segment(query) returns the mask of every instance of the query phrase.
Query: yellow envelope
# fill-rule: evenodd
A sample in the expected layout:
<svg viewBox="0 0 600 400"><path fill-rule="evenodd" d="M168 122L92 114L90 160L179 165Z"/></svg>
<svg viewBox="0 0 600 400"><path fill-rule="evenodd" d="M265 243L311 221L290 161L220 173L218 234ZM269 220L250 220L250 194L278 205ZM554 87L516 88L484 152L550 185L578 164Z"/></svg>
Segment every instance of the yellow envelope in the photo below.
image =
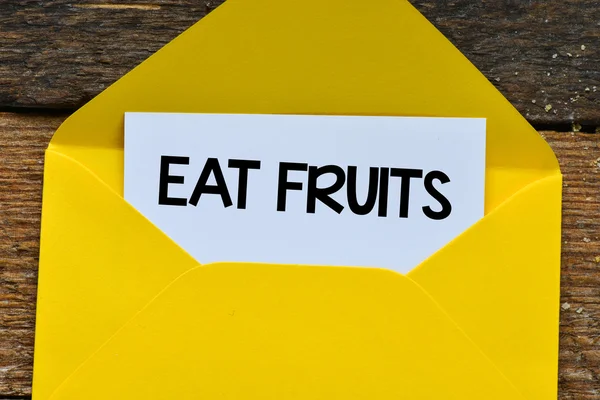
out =
<svg viewBox="0 0 600 400"><path fill-rule="evenodd" d="M561 177L556 159L547 144L476 68L405 0L324 0L312 7L296 0L230 0L75 113L57 131L46 153L33 394L34 400L61 399L555 399L557 390ZM125 111L166 112L326 114L464 117L487 117L486 216L407 275L381 269L243 264L200 265L123 199L123 119Z"/></svg>

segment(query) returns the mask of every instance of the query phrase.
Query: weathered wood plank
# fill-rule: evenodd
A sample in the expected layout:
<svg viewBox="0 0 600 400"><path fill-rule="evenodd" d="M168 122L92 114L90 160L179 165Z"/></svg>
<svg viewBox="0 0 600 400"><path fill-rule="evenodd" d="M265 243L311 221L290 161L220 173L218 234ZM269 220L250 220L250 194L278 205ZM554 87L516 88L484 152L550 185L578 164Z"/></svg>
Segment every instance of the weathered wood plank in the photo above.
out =
<svg viewBox="0 0 600 400"><path fill-rule="evenodd" d="M43 152L53 132L65 117L0 113L0 247L0 396L30 396L30 388L33 352L35 305L43 163ZM600 135L576 133L542 132L557 154L565 176L564 199L562 301L560 335L560 398L577 400L600 399L600 273L600 200Z"/></svg>
<svg viewBox="0 0 600 400"><path fill-rule="evenodd" d="M0 107L32 107L74 109L80 106L202 17L223 0L132 0L125 3L115 0L50 0L42 2L35 0L4 0L0 4ZM567 124L573 121L592 127L600 125L600 21L600 3L595 0L504 0L484 1L462 0L411 0L414 4L457 45L533 124ZM319 7L318 2L306 3L305 7Z"/></svg>
<svg viewBox="0 0 600 400"><path fill-rule="evenodd" d="M180 1L157 0L146 2L137 0L129 1L126 5L118 1L88 1L52 0L43 2L31 0L9 0L0 3L0 105L13 107L76 108L86 102L205 15L209 8L209 1L186 0Z"/></svg>
<svg viewBox="0 0 600 400"><path fill-rule="evenodd" d="M562 273L561 286L560 365L559 386L562 399L600 399L600 299L600 221L598 217L600 213L600 135L544 132L543 134L551 145L559 159L564 176Z"/></svg>
<svg viewBox="0 0 600 400"><path fill-rule="evenodd" d="M536 124L559 123L576 121L582 124L600 125L600 70L597 66L600 59L600 4L595 0L498 0L481 1L459 0L413 0L415 5L490 79L530 122ZM547 105L553 109L546 110Z"/></svg>
<svg viewBox="0 0 600 400"><path fill-rule="evenodd" d="M43 169L43 154L52 133L65 117L39 117L24 115L0 114L0 205L0 288L0 396L26 395L30 393L33 352L37 271L40 218L41 188Z"/></svg>

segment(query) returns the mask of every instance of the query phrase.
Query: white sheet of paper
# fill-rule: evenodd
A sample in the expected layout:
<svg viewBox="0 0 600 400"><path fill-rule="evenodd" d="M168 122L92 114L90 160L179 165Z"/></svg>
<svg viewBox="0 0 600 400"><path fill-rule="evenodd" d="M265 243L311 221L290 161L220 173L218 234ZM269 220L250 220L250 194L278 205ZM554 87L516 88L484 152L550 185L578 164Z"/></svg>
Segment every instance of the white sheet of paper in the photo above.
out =
<svg viewBox="0 0 600 400"><path fill-rule="evenodd" d="M486 133L485 119L333 116L125 113L125 199L201 263L229 261L345 266L382 267L406 273L484 216L485 145Z"/></svg>

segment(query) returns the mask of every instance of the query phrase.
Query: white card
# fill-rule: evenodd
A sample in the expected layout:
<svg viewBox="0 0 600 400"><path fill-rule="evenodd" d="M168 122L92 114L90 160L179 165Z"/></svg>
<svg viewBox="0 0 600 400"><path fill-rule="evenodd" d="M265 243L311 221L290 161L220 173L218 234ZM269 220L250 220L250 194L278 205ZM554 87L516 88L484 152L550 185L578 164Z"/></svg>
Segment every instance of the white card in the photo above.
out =
<svg viewBox="0 0 600 400"><path fill-rule="evenodd" d="M485 119L333 116L125 113L125 199L191 255L201 263L228 261L388 268L403 273L408 272L484 216L485 143Z"/></svg>

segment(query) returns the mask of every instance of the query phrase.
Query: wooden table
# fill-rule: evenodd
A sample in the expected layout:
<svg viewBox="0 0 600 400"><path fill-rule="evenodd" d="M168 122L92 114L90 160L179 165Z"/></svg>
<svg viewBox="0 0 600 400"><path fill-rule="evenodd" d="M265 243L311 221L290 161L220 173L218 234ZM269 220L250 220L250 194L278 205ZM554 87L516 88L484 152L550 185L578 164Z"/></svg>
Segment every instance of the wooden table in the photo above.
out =
<svg viewBox="0 0 600 400"><path fill-rule="evenodd" d="M115 0L46 0L3 0L0 4L0 388L0 398L28 398L31 390L43 159L43 152L54 131L68 115L219 4L206 0L130 0L125 3ZM559 388L560 399L600 399L600 137L598 127L600 123L600 4L595 0L413 0L414 4L465 53L543 135L558 155L565 176L561 304ZM319 1L305 3L306 7L319 7Z"/></svg>

